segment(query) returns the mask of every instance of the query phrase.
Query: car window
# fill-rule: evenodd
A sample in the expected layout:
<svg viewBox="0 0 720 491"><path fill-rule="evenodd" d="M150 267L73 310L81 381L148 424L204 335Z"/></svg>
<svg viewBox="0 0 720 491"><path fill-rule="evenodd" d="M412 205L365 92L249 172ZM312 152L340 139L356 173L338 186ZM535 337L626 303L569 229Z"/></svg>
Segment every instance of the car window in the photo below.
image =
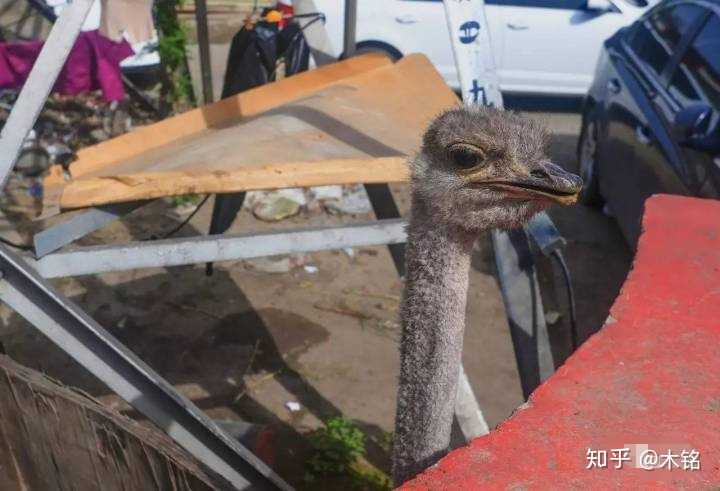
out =
<svg viewBox="0 0 720 491"><path fill-rule="evenodd" d="M628 42L631 48L641 61L657 75L660 75L672 56L682 37L695 22L699 20L704 11L701 7L689 4L681 4L670 8L660 9L635 25L631 31L630 37Z"/></svg>
<svg viewBox="0 0 720 491"><path fill-rule="evenodd" d="M511 7L523 7L546 8L554 9L583 10L587 8L587 0L486 0L484 4L491 5L499 5ZM643 6L648 5L644 0L625 0L632 4ZM402 0L405 1L429 1L440 2L443 0Z"/></svg>
<svg viewBox="0 0 720 491"><path fill-rule="evenodd" d="M511 7L525 7L546 8L557 9L580 10L586 8L587 0L486 0L485 4L492 5L499 5Z"/></svg>
<svg viewBox="0 0 720 491"><path fill-rule="evenodd" d="M668 91L683 107L696 103L706 103L720 110L720 17L712 14L708 20L685 52L671 79Z"/></svg>

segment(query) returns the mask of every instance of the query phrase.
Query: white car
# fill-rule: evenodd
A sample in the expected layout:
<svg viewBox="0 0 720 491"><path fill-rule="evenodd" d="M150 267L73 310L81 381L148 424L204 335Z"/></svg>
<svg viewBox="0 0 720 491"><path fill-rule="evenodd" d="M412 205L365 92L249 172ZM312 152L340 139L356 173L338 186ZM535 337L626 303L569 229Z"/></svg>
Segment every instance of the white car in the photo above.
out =
<svg viewBox="0 0 720 491"><path fill-rule="evenodd" d="M647 2L642 0L487 0L486 9L494 58L502 92L579 96L586 93L591 83L602 43L620 28L630 24L648 8ZM357 47L359 52L381 51L394 58L417 52L427 55L451 87L458 88L459 84L446 21L442 0L358 0ZM313 0L318 11L324 13L332 56L340 57L343 48L344 0Z"/></svg>

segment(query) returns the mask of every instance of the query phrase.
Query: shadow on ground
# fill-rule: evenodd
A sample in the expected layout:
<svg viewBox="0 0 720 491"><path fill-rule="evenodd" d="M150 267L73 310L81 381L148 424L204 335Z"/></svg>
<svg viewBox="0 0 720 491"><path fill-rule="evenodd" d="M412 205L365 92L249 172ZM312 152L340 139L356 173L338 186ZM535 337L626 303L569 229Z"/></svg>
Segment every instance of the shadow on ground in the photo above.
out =
<svg viewBox="0 0 720 491"><path fill-rule="evenodd" d="M304 436L309 430L302 431L293 423L310 413L321 422L344 414L340 409L317 390L304 374L306 369L298 359L310 349L328 340L329 332L325 327L291 311L274 308L255 309L248 298L225 268L216 268L212 277L206 276L203 268L184 266L167 268L131 281L109 285L95 275L55 280L55 284L114 336L202 409L217 419L245 421L272 428L275 470L295 486L304 488L305 460L310 454L310 447ZM120 401L97 379L14 313L6 324L14 327L12 335L2 337L8 354L20 364L36 369L114 405L126 415L142 421L143 416ZM276 382L303 408L287 422L253 397L253 389L270 380ZM389 455L384 441L386 433L378 425L365 421L353 421L366 435L366 460L380 470L389 473ZM145 226L131 234L134 240L147 238L146 229L171 230L182 220L158 214L145 218ZM200 235L199 230L187 225L178 236ZM85 245L96 242L95 236L84 239ZM191 284L194 288L178 288L179 284Z"/></svg>

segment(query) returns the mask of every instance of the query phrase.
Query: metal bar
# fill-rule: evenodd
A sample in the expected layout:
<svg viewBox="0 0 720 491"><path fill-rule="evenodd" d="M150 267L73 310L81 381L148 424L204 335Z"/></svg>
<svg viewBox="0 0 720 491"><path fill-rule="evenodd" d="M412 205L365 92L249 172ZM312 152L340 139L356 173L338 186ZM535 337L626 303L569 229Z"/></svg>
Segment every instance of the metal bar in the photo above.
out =
<svg viewBox="0 0 720 491"><path fill-rule="evenodd" d="M492 97L494 102L502 107L502 98L499 91L487 84L488 78L480 76L485 73L494 74L492 59L484 56L490 49L490 41L487 35L487 24L484 13L484 2L480 0L473 0L466 2L460 2L445 0L444 5L452 47L461 83L463 99L466 104L477 103L487 103L488 93ZM488 432L488 426L461 363L459 367L460 374L455 405L455 417L466 440L470 440ZM481 89L484 96L481 100L478 93ZM474 26L472 30L467 26Z"/></svg>
<svg viewBox="0 0 720 491"><path fill-rule="evenodd" d="M54 253L46 256L35 263L36 270L45 278L61 277L144 268L173 266L254 258L273 255L398 243L406 241L405 221L396 219L339 227L328 227L272 232L268 233L218 236L204 236L148 242L136 242L121 246L96 246L80 248L72 251Z"/></svg>
<svg viewBox="0 0 720 491"><path fill-rule="evenodd" d="M208 235L215 235L222 234L228 230L237 216L242 207L246 197L246 192L227 194L216 194L212 214L211 223L209 229ZM210 262L206 264L206 275L210 277L213 273L213 263Z"/></svg>
<svg viewBox="0 0 720 491"><path fill-rule="evenodd" d="M63 247L84 236L99 229L147 204L150 201L139 201L135 202L116 204L93 208L75 216L64 222L55 225L38 233L34 237L35 258L40 258Z"/></svg>
<svg viewBox="0 0 720 491"><path fill-rule="evenodd" d="M334 48L327 30L325 22L316 22L310 23L308 19L300 20L303 27L303 31L311 50L312 56L317 66L322 66L337 61ZM314 0L292 0L295 13L300 15L314 13L318 11L316 6Z"/></svg>
<svg viewBox="0 0 720 491"><path fill-rule="evenodd" d="M523 229L507 231L494 230L492 236L499 281L510 328L524 396L527 398L539 384L553 374L555 365L546 323L535 263L529 245L527 235Z"/></svg>
<svg viewBox="0 0 720 491"><path fill-rule="evenodd" d="M0 190L3 189L16 162L26 136L33 126L80 32L81 27L93 3L93 0L75 0L69 7L63 10L53 27L26 81L0 134Z"/></svg>
<svg viewBox="0 0 720 491"><path fill-rule="evenodd" d="M344 25L343 50L343 57L346 59L354 56L356 49L357 10L357 0L345 0Z"/></svg>
<svg viewBox="0 0 720 491"><path fill-rule="evenodd" d="M375 215L378 220L396 219L401 217L400 213L388 184L383 183L381 184L365 184L364 186ZM405 245L403 240L403 243L388 244L388 248L394 263L396 270L401 278L405 276Z"/></svg>
<svg viewBox="0 0 720 491"><path fill-rule="evenodd" d="M195 0L195 9L197 36L200 59L201 74L204 104L211 104L214 100L211 65L211 59L209 43L209 35L206 0Z"/></svg>
<svg viewBox="0 0 720 491"><path fill-rule="evenodd" d="M489 433L489 427L485 419L471 386L463 365L461 364L459 368L459 376L455 408L455 417L463 435L468 442L475 438Z"/></svg>
<svg viewBox="0 0 720 491"><path fill-rule="evenodd" d="M560 234L558 230L548 215L544 211L535 216L526 227L528 233L540 250L544 256L550 256L554 251L562 249L566 245L566 241Z"/></svg>
<svg viewBox="0 0 720 491"><path fill-rule="evenodd" d="M0 270L2 274L0 285L0 299L31 323L53 342L102 381L111 389L166 432L169 436L235 489L292 489L283 480L247 449L226 434L189 400L180 394L168 383L73 303L66 299L16 255L0 245Z"/></svg>
<svg viewBox="0 0 720 491"><path fill-rule="evenodd" d="M452 43L452 47L458 70L463 99L466 104L492 105L498 107L503 107L503 102L491 49L491 42L483 0L469 0L463 2L444 0L447 21Z"/></svg>

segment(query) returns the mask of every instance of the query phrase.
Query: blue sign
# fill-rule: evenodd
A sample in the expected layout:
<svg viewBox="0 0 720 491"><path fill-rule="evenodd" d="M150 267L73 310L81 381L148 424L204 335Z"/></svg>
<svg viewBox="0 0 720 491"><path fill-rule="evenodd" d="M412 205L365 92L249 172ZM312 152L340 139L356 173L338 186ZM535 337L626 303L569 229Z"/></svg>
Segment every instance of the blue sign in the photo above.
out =
<svg viewBox="0 0 720 491"><path fill-rule="evenodd" d="M464 44L469 44L473 42L478 37L480 29L480 24L476 21L469 21L464 23L460 27L460 35L459 40Z"/></svg>

